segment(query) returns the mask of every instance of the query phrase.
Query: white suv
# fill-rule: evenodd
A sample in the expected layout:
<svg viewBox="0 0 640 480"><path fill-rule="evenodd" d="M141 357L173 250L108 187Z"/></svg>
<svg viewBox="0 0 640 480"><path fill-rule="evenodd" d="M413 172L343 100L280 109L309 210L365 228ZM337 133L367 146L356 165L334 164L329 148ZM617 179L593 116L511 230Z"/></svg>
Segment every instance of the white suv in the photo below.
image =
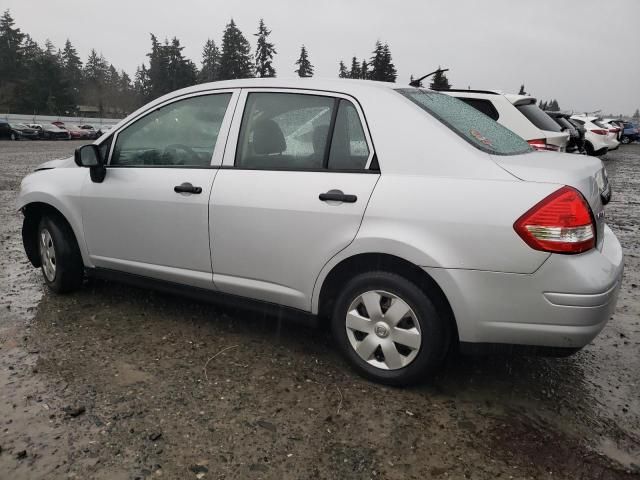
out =
<svg viewBox="0 0 640 480"><path fill-rule="evenodd" d="M139 109L98 140L77 150L74 158L48 162L23 179L17 205L24 214L23 243L30 262L42 269L47 286L59 293L81 288L84 275L100 276L210 300L243 302L278 314L328 322L342 353L361 374L387 384L417 382L438 366L451 347L472 350L499 345L549 347L570 353L589 343L605 325L614 309L623 268L621 245L604 221L604 206L610 194L601 160L551 152L536 152L519 136L455 98L426 90L369 81L299 79L248 79L198 85L166 95Z"/></svg>
<svg viewBox="0 0 640 480"><path fill-rule="evenodd" d="M558 151L565 152L569 140L569 134L563 130L556 122L537 106L535 98L525 95L503 94L497 91L483 90L449 90L440 92L456 97L487 115L494 120L503 125L524 139L536 150Z"/></svg>
<svg viewBox="0 0 640 480"><path fill-rule="evenodd" d="M608 128L598 124L598 116L578 115L574 115L570 118L584 126L585 130L585 148L588 155L597 156L602 156L606 154L610 148L614 146L610 133Z"/></svg>

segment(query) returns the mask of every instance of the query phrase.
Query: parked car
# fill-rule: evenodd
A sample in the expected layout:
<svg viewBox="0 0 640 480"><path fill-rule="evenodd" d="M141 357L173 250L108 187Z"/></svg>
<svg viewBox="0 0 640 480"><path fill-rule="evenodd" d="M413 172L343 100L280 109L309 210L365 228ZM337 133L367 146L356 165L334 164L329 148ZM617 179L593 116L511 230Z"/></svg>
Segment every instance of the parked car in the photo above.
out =
<svg viewBox="0 0 640 480"><path fill-rule="evenodd" d="M580 138L580 149L579 153L583 154L587 154L586 143L586 129L584 125L568 116L569 117L565 119L579 132Z"/></svg>
<svg viewBox="0 0 640 480"><path fill-rule="evenodd" d="M5 120L0 120L0 139L18 140L26 138L27 139L32 139L37 138L37 132L22 124L12 124Z"/></svg>
<svg viewBox="0 0 640 480"><path fill-rule="evenodd" d="M16 135L16 140L23 139L27 139L34 140L38 139L38 131L24 124L20 123L12 123L10 125L13 131Z"/></svg>
<svg viewBox="0 0 640 480"><path fill-rule="evenodd" d="M608 129L602 127L592 122L597 121L598 117L582 115L573 115L570 119L581 124L585 129L585 147L587 155L594 156L604 156L608 151L610 143L607 137L609 132Z"/></svg>
<svg viewBox="0 0 640 480"><path fill-rule="evenodd" d="M616 130L616 140L620 141L622 136L622 132L624 128L624 123L622 120L616 119L612 119L608 118L610 119L602 119L601 122L606 125L607 125L608 128Z"/></svg>
<svg viewBox="0 0 640 480"><path fill-rule="evenodd" d="M38 135L40 139L49 140L70 140L70 135L68 131L60 128L52 124L29 124L28 126L38 131Z"/></svg>
<svg viewBox="0 0 640 480"><path fill-rule="evenodd" d="M87 124L82 124L84 125L79 125L79 128L88 132L88 138L93 140L97 139L100 135L98 130L96 130L94 126Z"/></svg>
<svg viewBox="0 0 640 480"><path fill-rule="evenodd" d="M98 130L98 137L99 137L106 133L110 132L113 128L115 126L111 125L101 125Z"/></svg>
<svg viewBox="0 0 640 480"><path fill-rule="evenodd" d="M72 139L87 140L91 138L91 133L87 130L83 129L77 125L69 124L65 124L65 129L69 132L71 140Z"/></svg>
<svg viewBox="0 0 640 480"><path fill-rule="evenodd" d="M620 143L618 140L618 137L620 130L619 128L608 124L602 121L603 120L599 118L592 121L593 123L607 131L606 138L607 145L609 151L615 150L619 147Z"/></svg>
<svg viewBox="0 0 640 480"><path fill-rule="evenodd" d="M457 90L453 89L441 92L457 98L479 110L525 139L535 150L558 151L564 152L569 141L569 134L562 131L558 125L536 105L536 99L530 96L522 95L503 94L497 91L483 90Z"/></svg>
<svg viewBox="0 0 640 480"><path fill-rule="evenodd" d="M61 121L54 121L50 123L60 128L65 128L65 123Z"/></svg>
<svg viewBox="0 0 640 480"><path fill-rule="evenodd" d="M428 90L372 81L299 79L245 79L193 86L164 96L134 112L98 142L78 148L73 159L46 162L22 181L17 205L24 215L23 238L25 251L34 267L41 267L49 289L61 293L81 288L84 274L116 279L205 299L256 305L263 311L329 323L340 351L360 374L380 382L397 385L420 381L436 369L451 347L476 352L487 346L536 346L567 354L585 346L602 330L614 310L623 268L622 248L605 222L604 206L611 194L601 160L551 152L536 152L518 135L453 97Z"/></svg>
<svg viewBox="0 0 640 480"><path fill-rule="evenodd" d="M569 119L569 115L559 112L545 111L560 127L564 131L569 133L570 137L566 148L566 152L571 153L584 153L584 128L577 128Z"/></svg>
<svg viewBox="0 0 640 480"><path fill-rule="evenodd" d="M624 122L623 126L624 128L621 139L621 143L626 144L636 141L640 140L640 131L634 123L630 122Z"/></svg>

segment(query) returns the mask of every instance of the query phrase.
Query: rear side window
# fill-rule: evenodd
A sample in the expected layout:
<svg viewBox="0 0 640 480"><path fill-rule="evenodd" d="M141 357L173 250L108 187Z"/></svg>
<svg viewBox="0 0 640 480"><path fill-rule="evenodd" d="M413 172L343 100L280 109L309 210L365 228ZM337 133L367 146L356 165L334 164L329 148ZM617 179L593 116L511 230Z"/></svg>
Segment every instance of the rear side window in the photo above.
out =
<svg viewBox="0 0 640 480"><path fill-rule="evenodd" d="M554 120L562 127L560 128L573 129L575 128L566 118L560 117L558 117Z"/></svg>
<svg viewBox="0 0 640 480"><path fill-rule="evenodd" d="M492 119L496 121L499 119L499 113L491 102L487 100L477 99L473 98L455 97L469 105L488 116Z"/></svg>
<svg viewBox="0 0 640 480"><path fill-rule="evenodd" d="M516 107L529 121L542 130L548 131L559 132L561 131L560 126L547 114L534 103L531 103L526 105L516 105Z"/></svg>
<svg viewBox="0 0 640 480"><path fill-rule="evenodd" d="M505 155L512 155L530 152L531 148L527 142L510 130L496 122L484 114L456 98L446 95L422 89L410 88L405 88L396 90L401 94L444 124L468 142L477 148L490 154Z"/></svg>

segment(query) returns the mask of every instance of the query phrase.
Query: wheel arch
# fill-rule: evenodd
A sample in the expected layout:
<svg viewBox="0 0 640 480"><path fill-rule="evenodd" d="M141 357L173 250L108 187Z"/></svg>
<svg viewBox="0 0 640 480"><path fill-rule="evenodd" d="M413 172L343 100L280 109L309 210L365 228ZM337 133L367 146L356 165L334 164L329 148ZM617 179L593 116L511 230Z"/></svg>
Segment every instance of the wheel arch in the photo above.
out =
<svg viewBox="0 0 640 480"><path fill-rule="evenodd" d="M56 207L48 203L40 201L35 201L26 204L20 208L24 216L22 228L22 239L25 252L31 264L35 267L41 267L41 259L38 251L37 232L38 226L42 218L47 215L57 218L69 226L74 235L74 240L84 258L84 253L79 241L77 233L65 215Z"/></svg>
<svg viewBox="0 0 640 480"><path fill-rule="evenodd" d="M370 271L385 271L398 274L412 281L432 299L439 314L444 318L448 325L451 333L451 341L458 343L458 330L454 314L450 304L443 290L426 271L408 260L391 254L381 253L360 253L348 257L333 266L322 282L317 299L317 315L323 322L330 317L335 300L342 285L350 278L356 275Z"/></svg>

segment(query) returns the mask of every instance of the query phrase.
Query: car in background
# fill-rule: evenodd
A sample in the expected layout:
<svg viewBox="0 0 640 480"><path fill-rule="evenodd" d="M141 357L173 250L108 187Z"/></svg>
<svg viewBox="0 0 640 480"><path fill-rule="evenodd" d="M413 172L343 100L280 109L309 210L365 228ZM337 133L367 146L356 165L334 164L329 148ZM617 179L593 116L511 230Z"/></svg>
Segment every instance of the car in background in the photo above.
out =
<svg viewBox="0 0 640 480"><path fill-rule="evenodd" d="M81 124L83 125L78 125L79 128L88 132L89 136L89 139L97 139L100 135L99 136L99 131L95 129L96 128L92 125L86 124Z"/></svg>
<svg viewBox="0 0 640 480"><path fill-rule="evenodd" d="M38 131L38 135L39 139L48 140L69 140L70 136L69 132L52 124L29 124L28 126Z"/></svg>
<svg viewBox="0 0 640 480"><path fill-rule="evenodd" d="M628 144L632 142L640 140L640 131L638 127L634 123L630 122L623 122L623 132L620 140L622 144Z"/></svg>
<svg viewBox="0 0 640 480"><path fill-rule="evenodd" d="M617 119L602 119L601 121L602 123L607 125L608 126L612 129L617 129L617 135L616 139L619 141L621 140L622 134L624 127L624 121Z"/></svg>
<svg viewBox="0 0 640 480"><path fill-rule="evenodd" d="M523 95L502 94L498 91L484 90L462 90L453 89L440 92L457 98L480 111L512 131L524 139L536 150L565 152L569 139L569 133L563 132L559 125L539 108L534 97Z"/></svg>
<svg viewBox="0 0 640 480"><path fill-rule="evenodd" d="M54 121L50 123L60 128L65 128L65 123L61 121Z"/></svg>
<svg viewBox="0 0 640 480"><path fill-rule="evenodd" d="M12 129L15 134L15 138L11 138L17 140L24 139L37 140L39 137L38 131L32 128L27 125L20 123L12 124L14 123L10 124Z"/></svg>
<svg viewBox="0 0 640 480"><path fill-rule="evenodd" d="M609 149L610 142L608 139L609 130L593 122L598 120L598 116L578 115L574 115L570 118L580 124L585 128L585 148L587 155L594 156L605 156Z"/></svg>
<svg viewBox="0 0 640 480"><path fill-rule="evenodd" d="M86 140L91 139L91 133L87 130L83 129L77 125L71 124L65 124L65 129L69 132L71 140Z"/></svg>
<svg viewBox="0 0 640 480"><path fill-rule="evenodd" d="M98 136L102 136L104 134L109 132L113 130L114 126L115 125L101 125L98 130Z"/></svg>
<svg viewBox="0 0 640 480"><path fill-rule="evenodd" d="M535 150L517 134L449 95L390 83L343 80L260 78L196 85L162 97L136 111L98 141L78 148L74 157L48 162L22 180L17 206L24 216L22 239L27 256L33 267L40 267L49 289L60 294L82 288L84 275L116 279L213 300L234 298L284 316L286 312L330 325L338 348L358 373L382 383L401 385L421 381L433 374L452 349L470 352L517 345L550 347L556 353L570 354L589 343L605 326L615 308L623 271L623 248L605 221L604 206L611 198L606 173L599 159Z"/></svg>
<svg viewBox="0 0 640 480"><path fill-rule="evenodd" d="M10 124L5 120L0 120L0 139L18 140L17 139L17 135L13 130Z"/></svg>
<svg viewBox="0 0 640 480"><path fill-rule="evenodd" d="M567 153L584 153L584 145L585 141L584 138L585 132L584 128L578 128L577 126L570 122L569 115L559 112L545 111L561 128L564 131L568 132L570 135L566 150Z"/></svg>
<svg viewBox="0 0 640 480"><path fill-rule="evenodd" d="M610 151L615 150L619 147L620 143L618 140L618 137L620 130L618 127L607 124L599 118L593 121L594 124L607 130L606 140L608 144L608 150Z"/></svg>

